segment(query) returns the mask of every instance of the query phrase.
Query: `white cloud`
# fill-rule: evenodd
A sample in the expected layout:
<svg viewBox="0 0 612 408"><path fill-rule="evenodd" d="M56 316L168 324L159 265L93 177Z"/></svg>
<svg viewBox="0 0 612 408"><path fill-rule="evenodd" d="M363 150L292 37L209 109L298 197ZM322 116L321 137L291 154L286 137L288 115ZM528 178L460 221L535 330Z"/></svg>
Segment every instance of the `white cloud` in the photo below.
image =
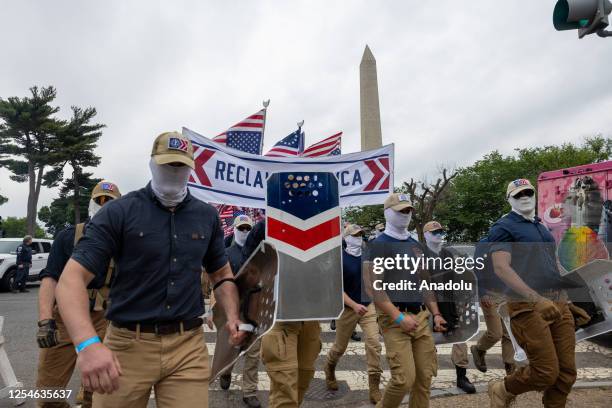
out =
<svg viewBox="0 0 612 408"><path fill-rule="evenodd" d="M517 1L504 3L481 0L467 3L399 1L319 1L199 2L112 1L92 3L22 1L6 3L0 16L0 33L5 39L0 67L0 96L25 95L29 86L53 84L58 90L57 102L66 116L70 105L94 106L99 110L98 121L107 125L97 153L104 159L94 175L116 181L124 192L141 187L148 179L148 157L152 140L159 132L186 126L211 137L261 107L261 100L271 98L266 134L266 149L295 129L296 122L304 118L308 144L342 129L344 151L359 150L359 62L366 42L377 57L384 142L396 143L396 180L432 173L440 163L467 164L495 148L509 154L514 147L579 141L586 135L611 133L612 90L606 69L612 61L608 40L592 36L579 41L575 32L556 32L551 25L554 2ZM11 200L0 208L1 215L26 215L27 186L9 181L7 171L0 169L0 192ZM39 206L46 205L57 194L56 190L43 190Z"/></svg>

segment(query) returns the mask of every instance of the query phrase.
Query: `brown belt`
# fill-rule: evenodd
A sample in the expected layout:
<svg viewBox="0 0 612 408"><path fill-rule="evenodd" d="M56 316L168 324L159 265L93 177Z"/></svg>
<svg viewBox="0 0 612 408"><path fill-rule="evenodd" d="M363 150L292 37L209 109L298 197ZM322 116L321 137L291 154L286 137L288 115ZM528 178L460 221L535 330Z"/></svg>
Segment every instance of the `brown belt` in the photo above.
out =
<svg viewBox="0 0 612 408"><path fill-rule="evenodd" d="M136 331L139 329L141 333L154 333L158 335L167 335L195 329L202 326L203 320L200 318L191 319L182 321L177 321L154 323L130 323L112 322L113 326L130 330L131 331Z"/></svg>

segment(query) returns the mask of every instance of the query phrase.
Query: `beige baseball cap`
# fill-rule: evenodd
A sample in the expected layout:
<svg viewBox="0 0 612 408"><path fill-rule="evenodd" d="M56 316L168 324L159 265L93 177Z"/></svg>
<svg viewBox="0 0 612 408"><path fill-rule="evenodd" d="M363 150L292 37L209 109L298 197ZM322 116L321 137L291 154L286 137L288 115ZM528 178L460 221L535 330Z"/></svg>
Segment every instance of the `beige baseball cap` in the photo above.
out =
<svg viewBox="0 0 612 408"><path fill-rule="evenodd" d="M400 211L406 208L414 208L407 194L393 193L387 197L384 203L384 209L391 208L396 211Z"/></svg>
<svg viewBox="0 0 612 408"><path fill-rule="evenodd" d="M93 189L91 199L95 199L101 196L107 196L113 199L117 199L121 197L120 191L116 184L108 181L103 180L96 185Z"/></svg>
<svg viewBox="0 0 612 408"><path fill-rule="evenodd" d="M193 147L191 141L180 133L176 132L166 132L161 134L155 139L151 155L157 164L160 165L179 162L186 165L193 169L195 167L194 160Z"/></svg>
<svg viewBox="0 0 612 408"><path fill-rule="evenodd" d="M233 227L238 227L243 225L247 225L251 227L253 226L253 223L250 217L246 215L240 215L236 217L235 216L233 223Z"/></svg>
<svg viewBox="0 0 612 408"><path fill-rule="evenodd" d="M534 187L528 179L518 179L509 183L507 189L506 197L514 197L518 192L529 189L535 191Z"/></svg>
<svg viewBox="0 0 612 408"><path fill-rule="evenodd" d="M382 223L378 223L375 227L376 230L380 231L384 231L385 227L386 226Z"/></svg>
<svg viewBox="0 0 612 408"><path fill-rule="evenodd" d="M426 223L423 228L423 232L427 232L439 230L444 230L443 226L437 221L430 221Z"/></svg>
<svg viewBox="0 0 612 408"><path fill-rule="evenodd" d="M358 234L359 233L363 233L363 231L361 227L355 224L348 224L344 230L344 231L343 235L345 236Z"/></svg>

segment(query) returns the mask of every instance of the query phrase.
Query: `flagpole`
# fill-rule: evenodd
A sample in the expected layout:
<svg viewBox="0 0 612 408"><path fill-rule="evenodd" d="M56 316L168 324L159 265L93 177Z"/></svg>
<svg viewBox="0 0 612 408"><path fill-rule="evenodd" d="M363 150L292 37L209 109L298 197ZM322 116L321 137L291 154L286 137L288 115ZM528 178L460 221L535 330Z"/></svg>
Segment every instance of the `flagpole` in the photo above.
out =
<svg viewBox="0 0 612 408"><path fill-rule="evenodd" d="M259 154L262 155L263 153L263 148L265 133L265 129L267 118L267 107L268 107L270 103L270 99L263 101L264 113L264 119L262 131L262 137L261 137Z"/></svg>

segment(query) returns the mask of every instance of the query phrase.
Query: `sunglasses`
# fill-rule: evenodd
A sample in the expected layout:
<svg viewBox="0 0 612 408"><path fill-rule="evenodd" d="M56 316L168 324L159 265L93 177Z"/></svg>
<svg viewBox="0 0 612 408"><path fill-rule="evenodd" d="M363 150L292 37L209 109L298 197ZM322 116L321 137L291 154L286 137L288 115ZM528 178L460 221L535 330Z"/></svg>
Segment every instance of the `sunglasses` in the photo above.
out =
<svg viewBox="0 0 612 408"><path fill-rule="evenodd" d="M408 214L412 213L414 209L412 207L409 207L405 208L399 211L401 213Z"/></svg>
<svg viewBox="0 0 612 408"><path fill-rule="evenodd" d="M105 204L105 203L114 199L113 197L103 195L95 198L94 201L95 202L99 205L101 206Z"/></svg>
<svg viewBox="0 0 612 408"><path fill-rule="evenodd" d="M436 235L440 235L438 236L445 235L445 231L443 230L435 230L431 231L431 234Z"/></svg>
<svg viewBox="0 0 612 408"><path fill-rule="evenodd" d="M251 229L251 227L247 225L240 225L242 226L238 226L237 229L238 230L242 232L246 231L250 231Z"/></svg>
<svg viewBox="0 0 612 408"><path fill-rule="evenodd" d="M522 198L523 197L533 197L535 193L535 191L530 189L526 189L514 195L513 198L518 199Z"/></svg>

